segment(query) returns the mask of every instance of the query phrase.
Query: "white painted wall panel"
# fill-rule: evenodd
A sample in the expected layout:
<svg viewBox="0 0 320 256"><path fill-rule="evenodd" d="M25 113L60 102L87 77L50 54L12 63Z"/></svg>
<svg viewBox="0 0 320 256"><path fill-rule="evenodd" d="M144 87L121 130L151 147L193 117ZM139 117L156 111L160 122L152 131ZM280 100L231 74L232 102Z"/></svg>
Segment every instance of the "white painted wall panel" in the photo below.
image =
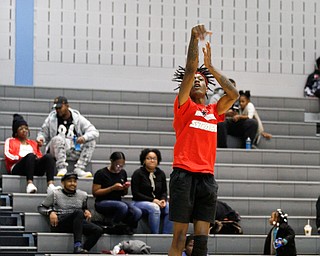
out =
<svg viewBox="0 0 320 256"><path fill-rule="evenodd" d="M297 0L272 0L268 1L250 0L216 0L194 1L178 0L174 1L138 0L79 0L75 1L59 0L51 0L49 5L47 0L42 1L36 0L35 38L39 53L35 66L35 85L43 85L55 82L68 86L72 86L70 81L79 79L83 87L85 82L94 79L95 85L106 84L106 72L97 76L97 70L113 69L114 66L125 69L129 68L127 73L130 83L126 84L127 89L136 88L136 80L141 86L141 80L136 74L144 74L142 82L154 80L150 73L145 71L153 68L172 74L176 65L184 65L191 27L198 22L202 22L214 32L211 40L213 51L213 62L225 72L258 94L263 91L260 87L255 89L259 72L265 77L269 76L280 80L288 75L300 77L289 86L295 86L300 88L289 92L302 94L301 85L297 81L310 72L310 64L316 56L320 56L320 19L313 19L316 14L311 12L318 0L303 1ZM62 72L50 78L45 69L51 67L52 64L56 65L55 72ZM65 63L72 64L74 71L65 75L66 70L58 67ZM111 72L108 76L108 81L117 80L115 72ZM161 75L159 84L165 84L165 78ZM46 44L48 34L50 40L50 47ZM264 83L273 83L271 79L265 79ZM40 21L46 21L45 25L39 25ZM50 56L49 61L45 57L47 52ZM72 74L76 75L73 79L69 79ZM74 39L77 43L74 50ZM63 13L63 23L60 17ZM272 95L272 89L267 92ZM77 70L81 70L80 77ZM57 81L58 76L62 81ZM143 72L137 72L140 68Z"/></svg>

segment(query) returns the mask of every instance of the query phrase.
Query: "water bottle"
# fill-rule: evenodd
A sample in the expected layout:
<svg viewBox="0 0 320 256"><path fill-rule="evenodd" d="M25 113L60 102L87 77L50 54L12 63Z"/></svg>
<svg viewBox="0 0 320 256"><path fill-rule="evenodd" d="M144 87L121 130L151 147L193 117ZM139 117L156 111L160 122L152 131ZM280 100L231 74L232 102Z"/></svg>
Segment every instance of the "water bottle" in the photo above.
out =
<svg viewBox="0 0 320 256"><path fill-rule="evenodd" d="M118 244L115 246L114 247L112 251L111 250L112 254L112 255L116 255L120 252L122 245L120 242L119 244Z"/></svg>
<svg viewBox="0 0 320 256"><path fill-rule="evenodd" d="M308 222L306 226L305 224L304 231L306 236L311 236L312 228L310 224L310 220L308 218Z"/></svg>
<svg viewBox="0 0 320 256"><path fill-rule="evenodd" d="M246 140L246 149L249 150L251 149L251 140L249 136Z"/></svg>
<svg viewBox="0 0 320 256"><path fill-rule="evenodd" d="M73 140L74 143L74 147L76 151L80 151L80 144L77 143L77 137L78 136L74 135Z"/></svg>

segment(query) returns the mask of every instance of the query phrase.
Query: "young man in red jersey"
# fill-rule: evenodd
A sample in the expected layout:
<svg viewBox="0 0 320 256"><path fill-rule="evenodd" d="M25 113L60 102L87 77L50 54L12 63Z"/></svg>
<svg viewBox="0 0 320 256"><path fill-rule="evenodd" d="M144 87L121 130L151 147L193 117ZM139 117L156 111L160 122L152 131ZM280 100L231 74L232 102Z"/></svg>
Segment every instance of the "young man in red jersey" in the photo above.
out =
<svg viewBox="0 0 320 256"><path fill-rule="evenodd" d="M173 239L169 252L169 256L181 256L184 248L189 222L194 222L194 244L192 256L207 256L207 245L210 223L214 223L215 215L218 186L215 181L214 176L214 165L216 156L217 138L217 123L224 120L224 114L233 104L237 99L239 95L237 91L228 78L221 74L211 63L211 47L208 42L203 49L205 67L198 68L198 44L199 40L204 40L206 36L212 34L202 25L198 25L192 28L190 41L188 50L186 67L178 69L175 74L174 81L181 82L179 93L174 102L174 119L173 124L176 134L176 143L174 147L174 153L173 170L170 180L170 220L174 221ZM208 84L215 78L226 93L216 104L205 105L208 88Z"/></svg>

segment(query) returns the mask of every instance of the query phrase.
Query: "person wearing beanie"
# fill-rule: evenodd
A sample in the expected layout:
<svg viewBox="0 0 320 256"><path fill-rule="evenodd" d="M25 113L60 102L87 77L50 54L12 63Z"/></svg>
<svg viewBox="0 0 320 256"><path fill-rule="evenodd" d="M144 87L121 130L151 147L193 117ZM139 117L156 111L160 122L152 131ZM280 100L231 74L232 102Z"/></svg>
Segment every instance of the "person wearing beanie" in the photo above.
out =
<svg viewBox="0 0 320 256"><path fill-rule="evenodd" d="M28 138L29 134L29 129L27 123L22 116L18 114L13 114L12 133L12 137L6 139L4 148L5 162L6 167L9 174L17 175L26 176L27 182L26 193L33 193L37 192L37 188L33 183L33 176L43 176L46 172L48 186L47 190L48 194L58 187L54 186L54 182L53 180L56 169L55 168L55 162L52 156L48 154L44 155L43 156L37 144L37 142Z"/></svg>
<svg viewBox="0 0 320 256"><path fill-rule="evenodd" d="M320 98L320 57L316 60L315 65L315 69L313 73L309 74L309 76L308 76L304 90L304 96L307 97L316 97Z"/></svg>
<svg viewBox="0 0 320 256"><path fill-rule="evenodd" d="M69 107L68 99L63 96L59 96L54 99L53 109L44 122L36 139L40 147L46 144L46 151L53 155L56 160L57 174L60 177L67 173L68 162L75 162L73 172L77 174L80 177L92 177L92 173L85 170L92 157L99 134L98 130L78 111Z"/></svg>

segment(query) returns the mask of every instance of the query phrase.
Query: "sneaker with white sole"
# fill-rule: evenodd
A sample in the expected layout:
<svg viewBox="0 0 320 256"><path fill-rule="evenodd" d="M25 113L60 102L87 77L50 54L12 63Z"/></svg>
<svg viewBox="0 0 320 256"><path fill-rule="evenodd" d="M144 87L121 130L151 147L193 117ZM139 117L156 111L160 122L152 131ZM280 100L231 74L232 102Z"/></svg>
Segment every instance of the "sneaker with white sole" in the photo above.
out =
<svg viewBox="0 0 320 256"><path fill-rule="evenodd" d="M36 193L37 192L37 188L33 183L29 183L26 188L26 192L29 193Z"/></svg>
<svg viewBox="0 0 320 256"><path fill-rule="evenodd" d="M57 170L57 175L58 177L62 177L67 173L67 169L66 168L62 168Z"/></svg>
<svg viewBox="0 0 320 256"><path fill-rule="evenodd" d="M87 178L92 177L92 173L91 172L87 172L79 168L75 168L74 170L74 174L75 173L79 176L77 177L82 177Z"/></svg>
<svg viewBox="0 0 320 256"><path fill-rule="evenodd" d="M53 192L53 190L60 189L61 189L61 186L55 186L54 184L50 184L47 188L47 194L49 194Z"/></svg>

